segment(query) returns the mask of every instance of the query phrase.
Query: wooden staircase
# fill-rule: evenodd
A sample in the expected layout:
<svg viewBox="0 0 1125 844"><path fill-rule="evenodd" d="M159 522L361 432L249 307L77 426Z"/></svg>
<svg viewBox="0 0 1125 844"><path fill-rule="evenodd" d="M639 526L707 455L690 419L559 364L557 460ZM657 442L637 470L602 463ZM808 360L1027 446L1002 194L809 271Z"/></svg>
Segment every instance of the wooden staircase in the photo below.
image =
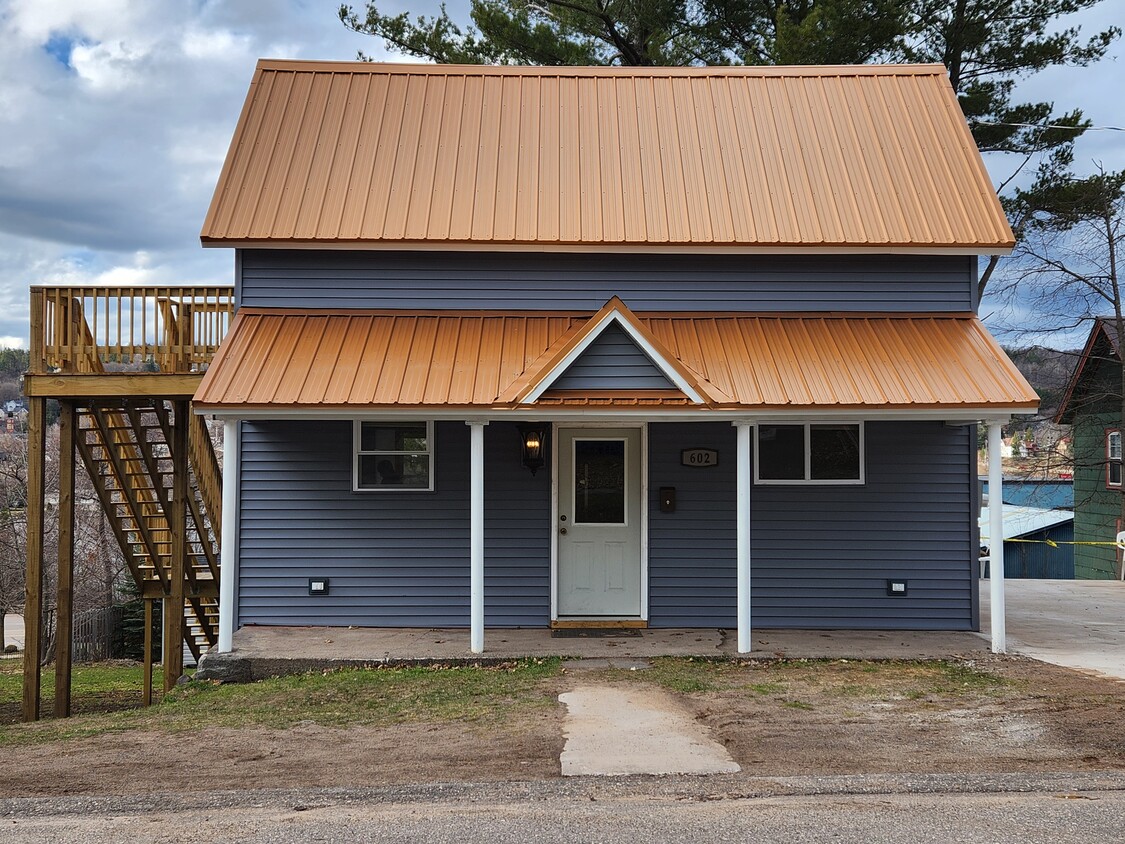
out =
<svg viewBox="0 0 1125 844"><path fill-rule="evenodd" d="M197 659L218 641L219 544L222 496L219 466L204 420L192 413L190 403L232 320L236 294L232 285L34 286L31 290L31 351L23 388L30 404L28 418L26 632L23 672L22 719L38 720L42 706L41 667L45 654L45 564L48 401L59 402L56 613L54 715L70 716L74 629L75 565L75 476L78 463L84 464L145 604L146 657L143 701L152 702L152 605L159 600L164 609L163 690L171 690L183 672L184 644Z"/></svg>
<svg viewBox="0 0 1125 844"><path fill-rule="evenodd" d="M187 501L185 525L186 547L184 566L184 641L197 661L218 639L219 520L221 512L221 475L204 419L191 413L186 420L176 420L173 403L151 398L130 398L93 402L77 407L77 447L142 597L163 598L173 594L172 509L174 502L174 425L185 422L189 425Z"/></svg>

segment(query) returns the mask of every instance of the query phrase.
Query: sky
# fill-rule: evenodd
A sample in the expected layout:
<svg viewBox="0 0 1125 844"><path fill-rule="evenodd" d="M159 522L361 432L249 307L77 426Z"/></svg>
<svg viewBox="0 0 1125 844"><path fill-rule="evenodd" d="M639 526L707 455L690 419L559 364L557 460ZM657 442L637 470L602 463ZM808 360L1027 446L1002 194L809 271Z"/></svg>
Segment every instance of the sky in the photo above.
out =
<svg viewBox="0 0 1125 844"><path fill-rule="evenodd" d="M346 30L337 19L338 0L0 0L0 347L27 347L29 286L34 283L63 284L230 283L233 279L233 249L201 249L198 234L258 57L349 60L360 50L377 59L398 60L373 39ZM1082 108L1096 126L1125 126L1125 50L1119 40L1105 59L1094 67L1051 69L1022 82L1016 94ZM1087 172L1097 161L1109 169L1125 168L1125 131L1091 131L1079 142L1075 169ZM1106 0L1099 7L1072 17L1086 32L1125 22L1125 0ZM438 0L386 0L382 11L432 11ZM1010 162L987 161L995 179L1005 178ZM448 3L453 16L462 18L466 0ZM992 313L986 299L981 314Z"/></svg>

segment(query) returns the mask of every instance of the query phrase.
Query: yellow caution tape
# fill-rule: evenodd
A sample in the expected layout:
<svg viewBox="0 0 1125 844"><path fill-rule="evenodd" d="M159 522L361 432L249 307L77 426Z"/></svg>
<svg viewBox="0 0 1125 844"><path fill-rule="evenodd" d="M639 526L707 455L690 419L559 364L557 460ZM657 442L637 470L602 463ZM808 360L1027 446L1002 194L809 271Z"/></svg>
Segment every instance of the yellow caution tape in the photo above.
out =
<svg viewBox="0 0 1125 844"><path fill-rule="evenodd" d="M1101 541L1057 541L1053 540L1005 539L1005 543L1045 544L1056 548L1062 545L1105 546L1120 548L1125 549L1125 542Z"/></svg>

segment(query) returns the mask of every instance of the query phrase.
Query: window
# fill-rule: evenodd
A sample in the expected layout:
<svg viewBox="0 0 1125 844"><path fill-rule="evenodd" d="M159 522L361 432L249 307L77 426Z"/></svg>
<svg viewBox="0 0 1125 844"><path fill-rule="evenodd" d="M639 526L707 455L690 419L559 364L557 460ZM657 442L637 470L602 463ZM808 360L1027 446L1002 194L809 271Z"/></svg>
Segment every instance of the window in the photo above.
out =
<svg viewBox="0 0 1125 844"><path fill-rule="evenodd" d="M864 452L862 423L837 424L759 424L756 429L755 450L755 482L762 483L858 484L864 481Z"/></svg>
<svg viewBox="0 0 1125 844"><path fill-rule="evenodd" d="M1106 487L1122 488L1122 435L1120 430L1106 430Z"/></svg>
<svg viewBox="0 0 1125 844"><path fill-rule="evenodd" d="M413 422L397 423L357 421L354 427L354 491L428 491L433 489L433 422Z"/></svg>

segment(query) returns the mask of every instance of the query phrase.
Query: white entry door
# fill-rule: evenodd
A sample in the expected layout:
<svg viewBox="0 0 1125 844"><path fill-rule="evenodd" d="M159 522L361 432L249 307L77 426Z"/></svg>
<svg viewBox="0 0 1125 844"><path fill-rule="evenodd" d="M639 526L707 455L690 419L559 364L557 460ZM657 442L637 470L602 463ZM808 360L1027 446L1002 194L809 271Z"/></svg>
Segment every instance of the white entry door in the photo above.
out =
<svg viewBox="0 0 1125 844"><path fill-rule="evenodd" d="M641 432L639 428L603 429L582 428L558 429L558 520L556 526L558 549L558 617L639 617L641 613L641 572Z"/></svg>

